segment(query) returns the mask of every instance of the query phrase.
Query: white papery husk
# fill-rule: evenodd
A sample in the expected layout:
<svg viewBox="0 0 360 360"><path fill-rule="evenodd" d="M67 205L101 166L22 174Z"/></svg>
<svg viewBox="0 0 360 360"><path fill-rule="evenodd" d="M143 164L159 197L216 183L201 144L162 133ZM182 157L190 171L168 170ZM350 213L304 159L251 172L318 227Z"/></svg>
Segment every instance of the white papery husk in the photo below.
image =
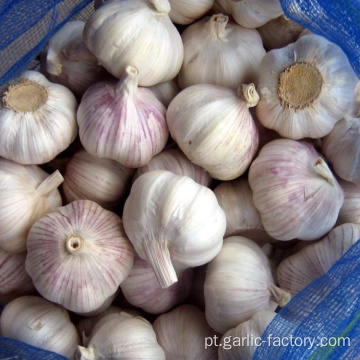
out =
<svg viewBox="0 0 360 360"><path fill-rule="evenodd" d="M257 83L260 63L266 53L260 35L256 29L247 29L237 24L227 16L222 14L215 14L215 15L204 17L186 28L181 35L184 46L184 59L183 64L178 76L178 81L181 88L185 88L197 84L211 84L221 86L232 89L236 91L240 84Z"/></svg>
<svg viewBox="0 0 360 360"><path fill-rule="evenodd" d="M210 11L213 5L214 0L199 0L195 1L191 0L169 0L170 6L171 6L171 10L169 14L170 18L174 23L178 24L187 25L192 23L203 16L209 11Z"/></svg>
<svg viewBox="0 0 360 360"><path fill-rule="evenodd" d="M26 239L30 228L38 219L62 205L62 199L58 187L63 182L63 178L58 170L51 175L48 174L39 167L35 165L23 165L1 158L0 159L0 242L0 247L9 252L22 252L26 251Z"/></svg>
<svg viewBox="0 0 360 360"><path fill-rule="evenodd" d="M280 263L277 269L277 278L280 285L283 289L290 292L294 296L308 285L318 278L327 273L330 269L345 253L352 245L360 239L360 225L356 224L346 223L332 229L323 239L305 247L295 254L288 257Z"/></svg>
<svg viewBox="0 0 360 360"><path fill-rule="evenodd" d="M37 71L27 70L11 80L0 94L2 101L0 101L0 156L22 164L42 164L51 160L61 152L66 149L75 138L78 130L76 120L76 114L77 102L75 97L69 89L62 85L51 83L44 75Z"/></svg>
<svg viewBox="0 0 360 360"><path fill-rule="evenodd" d="M283 307L290 299L290 294L283 290L277 287L274 283L268 259L259 246L253 241L244 237L238 236L232 236L224 239L224 244L219 254L207 265L207 274L204 287L205 301L205 313L208 324L215 330L222 334L253 316L256 312L261 311L274 310L273 300Z"/></svg>
<svg viewBox="0 0 360 360"><path fill-rule="evenodd" d="M128 275L133 264L134 250L123 229L122 222L118 215L104 209L99 205L89 200L76 200L66 206L61 207L39 220L32 226L27 239L27 247L26 270L31 277L36 288L43 297L72 311L81 314L94 315L101 312L110 305L121 283Z"/></svg>
<svg viewBox="0 0 360 360"><path fill-rule="evenodd" d="M80 339L77 333L75 325L71 321L67 310L50 302L39 296L23 296L15 299L6 305L1 315L0 322L2 336L18 340L36 347L55 352L73 360L76 348L80 343Z"/></svg>
<svg viewBox="0 0 360 360"><path fill-rule="evenodd" d="M333 129L334 125L350 111L355 86L357 78L345 54L338 45L330 42L324 38L316 35L308 35L299 38L296 42L280 49L275 49L267 53L262 60L259 69L259 76L258 89L260 96L260 100L256 110L259 120L265 127L275 130L283 137L294 139L311 138L315 139L325 136Z"/></svg>
<svg viewBox="0 0 360 360"><path fill-rule="evenodd" d="M132 0L130 1L110 1L98 8L87 20L84 31L84 42L89 49L98 59L103 66L115 77L120 78L125 71L126 66L131 65L139 69L139 85L144 86L149 86L168 81L176 77L180 69L183 58L183 46L179 32L169 18L170 6L168 0Z"/></svg>
<svg viewBox="0 0 360 360"><path fill-rule="evenodd" d="M167 360L189 359L204 360L217 360L217 347L213 345L204 347L204 339L213 338L218 335L207 323L204 312L193 305L186 304L177 307L169 312L159 315L155 320L153 324L159 343L163 348L165 352Z"/></svg>
<svg viewBox="0 0 360 360"><path fill-rule="evenodd" d="M125 359L129 360L133 359L140 360L144 359L161 360L166 360L164 351L158 342L152 325L146 320L139 316L133 316L125 312L120 312L107 315L97 322L92 331L87 343L86 347L78 346L76 353L76 360L108 360Z"/></svg>
<svg viewBox="0 0 360 360"><path fill-rule="evenodd" d="M253 193L254 204L260 213L263 226L268 234L276 240L290 240L294 239L307 240L313 240L321 238L334 226L344 199L344 193L325 161L310 142L285 139L276 139L266 144L261 150L257 157L250 166L248 180Z"/></svg>

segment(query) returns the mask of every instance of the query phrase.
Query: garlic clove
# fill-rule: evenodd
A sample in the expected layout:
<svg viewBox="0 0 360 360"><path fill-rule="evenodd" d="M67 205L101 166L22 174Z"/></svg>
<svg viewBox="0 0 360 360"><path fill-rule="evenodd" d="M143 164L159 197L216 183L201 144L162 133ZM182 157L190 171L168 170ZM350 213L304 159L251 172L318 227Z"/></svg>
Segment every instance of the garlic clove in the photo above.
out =
<svg viewBox="0 0 360 360"><path fill-rule="evenodd" d="M96 203L89 200L76 200L68 205L61 207L37 221L32 227L27 238L27 245L26 270L31 277L36 288L42 296L49 300L62 305L67 309L80 314L94 315L101 312L110 305L115 296L120 284L128 275L133 264L134 250L124 232L121 220L116 214L106 210Z"/></svg>

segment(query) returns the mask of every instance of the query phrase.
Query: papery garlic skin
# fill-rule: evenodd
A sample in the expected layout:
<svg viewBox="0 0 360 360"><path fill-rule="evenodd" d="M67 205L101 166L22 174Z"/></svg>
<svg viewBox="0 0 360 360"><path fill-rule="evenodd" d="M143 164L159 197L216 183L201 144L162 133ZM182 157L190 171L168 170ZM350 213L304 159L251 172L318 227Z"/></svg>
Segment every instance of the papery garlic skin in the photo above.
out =
<svg viewBox="0 0 360 360"><path fill-rule="evenodd" d="M215 330L222 334L253 316L257 311L265 311L274 309L271 300L276 301L280 306L284 306L290 299L290 294L283 290L275 286L271 272L268 259L259 246L251 240L240 236L232 236L224 239L224 244L220 252L207 266L207 274L204 287L205 301L205 313L208 324Z"/></svg>
<svg viewBox="0 0 360 360"><path fill-rule="evenodd" d="M71 158L66 167L66 171L64 176L63 191L66 202L69 203L75 200L82 199L92 200L108 210L114 210L119 204L127 192L130 180L135 170L125 167L113 160L94 157L82 149Z"/></svg>
<svg viewBox="0 0 360 360"><path fill-rule="evenodd" d="M80 339L77 333L75 326L71 321L68 312L63 308L54 304L39 296L23 296L17 298L6 305L1 315L0 322L2 336L18 340L34 346L60 354L73 360L76 348L80 343Z"/></svg>
<svg viewBox="0 0 360 360"><path fill-rule="evenodd" d="M77 102L75 97L69 89L62 85L49 82L44 75L36 71L28 70L13 79L0 94L2 101L0 101L0 156L22 164L42 164L51 160L57 155L68 147L75 138L78 130L76 120L76 114Z"/></svg>
<svg viewBox="0 0 360 360"><path fill-rule="evenodd" d="M163 348L165 352L167 360L189 359L206 360L217 360L217 347L213 345L211 346L204 346L204 339L213 338L218 335L206 322L205 313L193 305L186 304L177 307L169 312L159 315L155 320L153 324L159 343Z"/></svg>
<svg viewBox="0 0 360 360"><path fill-rule="evenodd" d="M345 54L338 45L330 42L324 38L316 35L308 35L300 38L296 42L280 49L275 49L267 53L262 60L259 69L259 76L258 89L260 96L260 100L256 108L257 115L260 121L265 127L275 130L283 137L299 140L305 138L317 139L326 135L333 129L334 125L350 111L355 86L357 78Z"/></svg>
<svg viewBox="0 0 360 360"><path fill-rule="evenodd" d="M339 215L337 222L337 225L341 225L345 223L351 223L360 225L360 186L353 183L349 182L339 179L339 183L344 191L344 201L340 210Z"/></svg>
<svg viewBox="0 0 360 360"><path fill-rule="evenodd" d="M49 175L39 167L34 165L22 165L0 157L0 229L0 248L9 252L22 252L26 251L26 238L31 227L38 219L62 205L62 199L58 187L64 180L59 171L55 171L53 174Z"/></svg>
<svg viewBox="0 0 360 360"><path fill-rule="evenodd" d="M335 124L335 125L331 132L321 140L321 149L324 155L333 168L335 173L341 178L349 182L352 182L357 185L360 185L360 161L359 157L360 149L360 118L346 117Z"/></svg>
<svg viewBox="0 0 360 360"><path fill-rule="evenodd" d="M176 271L178 279L178 281L166 289L162 289L151 266L145 261L135 254L134 264L127 278L122 282L121 287L122 293L127 301L132 305L145 311L151 314L160 314L170 310L170 309L186 300L190 293L192 285L193 269L191 268L180 269Z"/></svg>
<svg viewBox="0 0 360 360"><path fill-rule="evenodd" d="M211 84L225 87L236 91L240 84L257 83L259 66L262 59L266 53L259 33L254 29L246 29L230 20L228 16L221 14L215 14L215 15L204 17L188 27L183 31L181 36L184 44L184 59L183 64L178 76L178 81L181 88L185 88L197 84Z"/></svg>
<svg viewBox="0 0 360 360"><path fill-rule="evenodd" d="M180 34L169 18L170 6L168 0L132 0L130 1L115 1L107 2L95 11L86 22L84 33L84 41L88 48L98 59L103 66L115 77L120 78L125 71L126 66L130 64L139 70L139 86L150 86L171 80L178 74L183 60L183 47Z"/></svg>
<svg viewBox="0 0 360 360"><path fill-rule="evenodd" d="M281 262L277 269L277 278L279 283L282 288L288 291L293 295L295 295L316 279L327 273L330 269L345 253L352 245L360 239L360 225L356 224L347 223L334 228L321 240L305 247L293 255L288 257Z"/></svg>
<svg viewBox="0 0 360 360"><path fill-rule="evenodd" d="M50 81L61 84L67 87L77 96L81 96L91 84L104 78L107 73L99 63L97 59L86 47L83 40L83 30L86 22L78 20L73 20L66 23L50 40L45 53L44 60L45 74Z"/></svg>
<svg viewBox="0 0 360 360"><path fill-rule="evenodd" d="M167 108L170 103L172 100L181 90L176 80L174 79L169 81L155 85L150 87L150 89L156 96L166 108Z"/></svg>
<svg viewBox="0 0 360 360"><path fill-rule="evenodd" d="M25 266L26 252L18 253L10 253L0 248L0 303L6 303L11 301L21 296L26 295L32 294L35 290L35 288L30 277L25 270Z"/></svg>
<svg viewBox="0 0 360 360"><path fill-rule="evenodd" d="M151 265L162 288L168 287L178 280L175 267L193 267L203 265L215 257L221 249L226 226L225 212L220 207L214 194L210 189L197 183L187 176L180 176L168 171L159 170L149 172L142 175L135 181L131 189L130 194L125 203L123 214L124 228L138 255Z"/></svg>
<svg viewBox="0 0 360 360"><path fill-rule="evenodd" d="M78 346L76 353L76 360L108 360L125 359L129 360L133 359L140 360L144 359L161 360L166 360L164 351L158 342L152 325L146 320L139 316L133 316L125 312L109 314L97 322L92 331L86 347Z"/></svg>
<svg viewBox="0 0 360 360"><path fill-rule="evenodd" d="M170 6L171 6L171 10L169 14L170 19L176 24L187 25L192 23L203 16L209 11L210 11L213 5L214 0L199 0L195 1L191 0L169 0Z"/></svg>
<svg viewBox="0 0 360 360"><path fill-rule="evenodd" d="M161 170L165 170L170 171L178 175L183 175L188 176L201 185L205 186L210 187L213 180L207 172L199 166L191 162L184 154L180 149L176 148L170 148L164 150L157 155L146 165L137 169L133 177L133 181L143 174L150 171Z"/></svg>
<svg viewBox="0 0 360 360"><path fill-rule="evenodd" d="M248 180L253 192L254 204L260 213L263 226L268 234L275 239L280 240L298 239L303 240L313 240L321 238L334 226L344 199L344 193L329 167L311 143L304 141L298 141L287 139L277 139L268 143L261 149L259 154L250 166Z"/></svg>
<svg viewBox="0 0 360 360"><path fill-rule="evenodd" d="M27 238L27 248L26 269L39 293L47 299L63 306L67 309L80 314L95 314L103 311L111 302L117 291L119 286L129 273L133 264L134 250L124 232L121 220L116 214L106 210L96 203L89 200L76 200L66 206L61 207L37 221L32 227Z"/></svg>
<svg viewBox="0 0 360 360"><path fill-rule="evenodd" d="M246 360L252 360L254 356L257 347L256 347L254 342L247 341L238 342L236 345L232 346L232 339L260 339L262 336L266 328L277 314L272 311L259 311L253 315L250 319L227 331L222 337L221 342L221 346L218 347L218 360L235 360L239 359ZM230 344L228 341L230 339Z"/></svg>
<svg viewBox="0 0 360 360"><path fill-rule="evenodd" d="M214 10L223 12L232 16L239 25L249 28L257 28L265 23L282 15L283 11L279 0L242 0L238 1L230 0L215 0L213 8Z"/></svg>
<svg viewBox="0 0 360 360"><path fill-rule="evenodd" d="M205 169L211 177L221 180L231 180L243 174L247 169L256 153L258 146L258 132L248 107L256 106L259 99L254 84L244 85L239 88L238 94L231 89L207 84L198 84L189 87L181 91L168 106L166 119L172 137L189 160Z"/></svg>
<svg viewBox="0 0 360 360"><path fill-rule="evenodd" d="M145 165L165 147L169 133L165 118L166 110L162 103L158 100L150 89L138 87L138 70L132 66L128 66L124 75L119 82L102 82L94 84L86 91L80 103L77 113L77 119L79 126L79 134L81 142L87 152L96 157L112 159L129 168L137 168Z"/></svg>

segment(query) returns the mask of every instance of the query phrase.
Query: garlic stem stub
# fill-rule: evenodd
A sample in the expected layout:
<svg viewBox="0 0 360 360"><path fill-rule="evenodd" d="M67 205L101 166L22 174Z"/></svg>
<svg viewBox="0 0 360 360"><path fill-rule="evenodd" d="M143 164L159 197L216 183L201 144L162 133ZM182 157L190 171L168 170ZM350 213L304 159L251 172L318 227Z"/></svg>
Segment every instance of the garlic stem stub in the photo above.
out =
<svg viewBox="0 0 360 360"><path fill-rule="evenodd" d="M123 229L121 220L116 214L106 210L96 203L89 200L76 200L66 206L60 207L46 216L40 219L32 226L27 239L27 255L25 264L26 270L31 277L36 288L43 297L72 311L81 314L93 314L103 311L105 307L109 306L121 283L129 275L133 262L134 250Z"/></svg>
<svg viewBox="0 0 360 360"><path fill-rule="evenodd" d="M125 203L123 215L124 228L138 255L150 264L162 288L166 288L178 281L175 267L194 267L202 265L214 258L221 248L226 226L225 214L219 205L213 192L208 188L197 183L187 176L181 176L165 170L149 171L141 176L134 182L130 194Z"/></svg>

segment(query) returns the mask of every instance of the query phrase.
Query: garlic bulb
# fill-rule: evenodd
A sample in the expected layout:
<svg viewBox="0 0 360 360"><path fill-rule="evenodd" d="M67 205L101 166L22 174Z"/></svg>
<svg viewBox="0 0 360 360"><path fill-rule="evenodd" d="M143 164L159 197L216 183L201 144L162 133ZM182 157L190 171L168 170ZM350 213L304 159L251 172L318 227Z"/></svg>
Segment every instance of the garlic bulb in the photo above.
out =
<svg viewBox="0 0 360 360"><path fill-rule="evenodd" d="M358 118L360 117L360 80L358 80L354 91L354 97L353 102L352 111L350 114L350 116Z"/></svg>
<svg viewBox="0 0 360 360"><path fill-rule="evenodd" d="M344 201L339 213L339 216L337 222L337 226L345 223L349 223L360 224L360 186L343 180L339 179L339 182L344 192Z"/></svg>
<svg viewBox="0 0 360 360"><path fill-rule="evenodd" d="M195 267L205 264L215 257L221 249L226 226L225 214L219 205L213 192L208 188L197 183L187 176L182 176L162 170L145 173L136 180L131 189L130 194L125 203L123 214L123 220L126 233L139 256L150 264L162 288L168 287L178 280L175 268Z"/></svg>
<svg viewBox="0 0 360 360"><path fill-rule="evenodd" d="M105 210L99 205L89 200L76 200L68 205L60 208L37 221L32 227L27 238L27 247L26 270L31 277L36 288L42 296L51 301L57 303L74 312L82 314L92 314L103 311L103 305L109 306L121 282L126 278L130 271L133 263L134 251L124 232L121 220L115 213Z"/></svg>
<svg viewBox="0 0 360 360"><path fill-rule="evenodd" d="M245 29L231 20L230 21L228 16L221 14L217 14L211 16L205 17L186 28L181 35L184 46L184 59L183 64L178 76L178 81L181 88L188 87L195 84L212 84L230 88L236 91L240 84L249 83L257 83L259 65L262 59L266 53L260 36L256 29Z"/></svg>
<svg viewBox="0 0 360 360"><path fill-rule="evenodd" d="M71 321L68 312L64 309L38 296L23 296L17 298L6 305L1 315L0 322L2 336L12 338L43 349L49 350L67 357L73 360L76 349L80 342L75 326Z"/></svg>
<svg viewBox="0 0 360 360"><path fill-rule="evenodd" d="M268 234L275 239L282 240L298 239L303 240L315 240L325 235L334 226L344 199L343 191L325 161L315 149L311 143L304 141L298 141L287 139L276 139L266 144L260 151L259 155L250 166L248 180L253 192L254 204L260 213L263 226Z"/></svg>
<svg viewBox="0 0 360 360"><path fill-rule="evenodd" d="M206 272L207 264L200 266L194 268L192 285L191 288L191 292L187 302L194 305L200 309L200 310L205 311L204 287L204 285L206 276Z"/></svg>
<svg viewBox="0 0 360 360"><path fill-rule="evenodd" d="M262 224L259 211L256 208L254 204L252 191L248 182L247 178L240 178L234 180L220 183L214 190L214 192L218 200L219 204L225 212L227 221L227 227L225 237L233 235L239 235L247 237L261 245L273 240L266 232Z"/></svg>
<svg viewBox="0 0 360 360"><path fill-rule="evenodd" d="M65 198L68 203L78 199L86 199L94 201L106 209L111 210L116 208L127 192L130 179L134 173L134 169L127 168L113 160L95 157L89 154L85 151L81 150L74 155L68 163L64 177L63 190Z"/></svg>
<svg viewBox="0 0 360 360"><path fill-rule="evenodd" d="M237 93L230 89L214 85L198 84L184 89L173 99L167 110L167 121L171 135L186 156L194 163L202 167L214 178L221 180L231 180L243 174L247 169L256 153L258 145L258 132L248 107L256 106L259 99L258 95L253 84L241 86Z"/></svg>
<svg viewBox="0 0 360 360"><path fill-rule="evenodd" d="M352 245L360 239L360 225L347 223L334 228L321 240L305 247L295 254L287 258L280 263L277 269L277 277L280 285L283 289L288 291L293 295L295 295L312 282L326 273L345 253Z"/></svg>
<svg viewBox="0 0 360 360"><path fill-rule="evenodd" d="M164 313L157 317L153 324L159 343L163 348L165 352L167 360L189 359L204 360L217 360L217 348L214 346L204 346L204 339L211 338L218 335L206 322L205 314L195 306L191 305L182 305L167 313Z"/></svg>
<svg viewBox="0 0 360 360"><path fill-rule="evenodd" d="M76 359L81 360L124 359L129 360L133 359L140 360L144 359L159 360L165 360L165 356L164 351L158 342L152 325L146 320L139 316L133 316L125 312L108 314L97 322L92 331L86 347L78 346L76 353Z"/></svg>
<svg viewBox="0 0 360 360"><path fill-rule="evenodd" d="M262 60L259 70L258 90L260 95L260 100L256 109L259 120L265 127L277 131L281 136L297 140L304 138L319 138L328 134L337 122L349 112L351 107L353 94L357 78L345 54L338 45L330 42L321 36L313 35L308 35L299 38L296 42L280 49L275 49L267 53Z"/></svg>
<svg viewBox="0 0 360 360"><path fill-rule="evenodd" d="M176 271L178 279L176 283L164 289L162 289L151 266L147 262L136 255L135 257L134 264L127 278L122 282L121 287L122 293L126 299L130 304L151 314L160 314L165 312L184 301L190 294L192 284L193 270L192 268L180 269Z"/></svg>
<svg viewBox="0 0 360 360"><path fill-rule="evenodd" d="M99 64L97 59L86 47L83 40L83 30L86 22L78 20L68 21L50 40L44 58L44 64L46 75L50 81L61 84L67 87L76 95L81 96L91 84L102 79L106 74L104 68Z"/></svg>
<svg viewBox="0 0 360 360"><path fill-rule="evenodd" d="M254 356L257 346L259 343L258 341L262 336L266 328L277 314L272 311L258 311L250 319L227 331L222 337L218 350L219 360L235 360L239 359L244 360L252 360Z"/></svg>
<svg viewBox="0 0 360 360"><path fill-rule="evenodd" d="M180 34L169 18L170 5L168 0L127 0L107 2L96 10L87 21L84 30L84 41L89 50L95 55L103 66L113 75L118 78L124 74L126 67L130 64L139 70L139 86L150 86L171 80L178 74L183 60L183 47Z"/></svg>
<svg viewBox="0 0 360 360"><path fill-rule="evenodd" d="M144 166L137 169L133 177L133 182L141 175L147 172L157 170L165 170L170 171L178 175L185 175L191 178L198 183L205 186L210 187L213 179L201 167L194 164L186 157L180 149L176 148L170 148L164 150L153 158L148 164Z"/></svg>
<svg viewBox="0 0 360 360"><path fill-rule="evenodd" d="M276 301L280 306L284 306L290 299L290 295L285 291L279 288L274 284L268 260L266 256L258 245L251 240L240 236L232 236L224 239L224 244L219 254L207 265L207 274L204 287L205 301L205 313L208 324L215 330L222 334L242 322L247 320L257 312L270 310L274 307L270 300Z"/></svg>
<svg viewBox="0 0 360 360"><path fill-rule="evenodd" d="M77 134L76 112L77 102L75 97L70 90L63 86L49 82L44 75L35 71L28 70L13 79L0 94L1 99L0 104L0 156L22 164L42 164L51 160L57 155L68 147L75 138Z"/></svg>
<svg viewBox="0 0 360 360"><path fill-rule="evenodd" d="M23 165L4 159L0 158L0 181L1 185L0 190L0 248L9 252L24 252L26 249L26 239L31 226L41 217L62 205L62 201L60 193L57 188L64 181L59 171L55 171L51 176L37 166L33 165Z"/></svg>
<svg viewBox="0 0 360 360"><path fill-rule="evenodd" d="M344 180L355 183L356 185L360 185L360 160L358 155L360 152L360 118L351 118L347 117L337 122L331 132L321 140L321 149L324 155L333 168L335 173Z"/></svg>
<svg viewBox="0 0 360 360"><path fill-rule="evenodd" d="M296 41L304 29L304 27L282 14L281 16L275 19L271 20L257 29L260 34L265 48L268 50L285 47L285 46Z"/></svg>
<svg viewBox="0 0 360 360"><path fill-rule="evenodd" d="M151 91L155 94L159 101L167 108L170 103L175 96L180 92L180 88L176 80L171 80L166 82L155 85L150 87Z"/></svg>
<svg viewBox="0 0 360 360"><path fill-rule="evenodd" d="M30 278L25 269L26 252L18 253L10 253L0 248L0 303L6 303L18 297L25 295L32 294L35 290L34 286Z"/></svg>
<svg viewBox="0 0 360 360"><path fill-rule="evenodd" d="M87 152L96 157L112 159L129 168L137 168L145 165L165 147L168 137L168 129L165 118L166 110L150 89L138 87L138 70L129 65L119 82L101 82L91 85L83 96L78 109L77 116L80 139Z"/></svg>
<svg viewBox="0 0 360 360"><path fill-rule="evenodd" d="M214 10L223 12L232 16L239 25L249 28L257 28L271 20L276 18L282 15L283 11L279 0L219 0L215 0L213 8Z"/></svg>
<svg viewBox="0 0 360 360"><path fill-rule="evenodd" d="M210 11L213 5L214 0L199 0L195 1L189 0L169 0L170 6L171 6L171 10L169 14L170 19L176 24L187 25L192 23L203 16L209 11Z"/></svg>

